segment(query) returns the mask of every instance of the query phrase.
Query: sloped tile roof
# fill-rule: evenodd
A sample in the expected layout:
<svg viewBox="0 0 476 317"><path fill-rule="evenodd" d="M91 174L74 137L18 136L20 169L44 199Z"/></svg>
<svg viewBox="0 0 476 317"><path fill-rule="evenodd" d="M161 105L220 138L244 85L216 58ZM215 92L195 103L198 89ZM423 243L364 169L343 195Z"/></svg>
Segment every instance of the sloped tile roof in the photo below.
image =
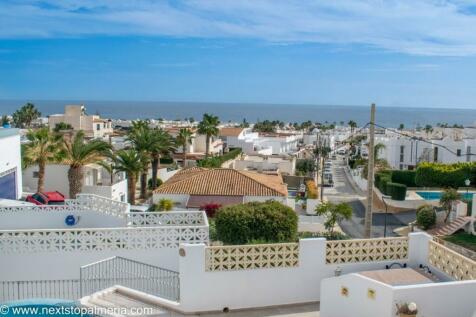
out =
<svg viewBox="0 0 476 317"><path fill-rule="evenodd" d="M240 134L243 130L243 128L240 128L229 127L225 128L221 128L219 132L219 136L223 136L225 137L232 136L238 137Z"/></svg>
<svg viewBox="0 0 476 317"><path fill-rule="evenodd" d="M232 169L222 168L208 169L196 167L182 170L177 173L167 181L154 191L155 193L170 194L209 195L234 196L287 196L287 188L283 181L281 175L268 175L244 171L239 171Z"/></svg>

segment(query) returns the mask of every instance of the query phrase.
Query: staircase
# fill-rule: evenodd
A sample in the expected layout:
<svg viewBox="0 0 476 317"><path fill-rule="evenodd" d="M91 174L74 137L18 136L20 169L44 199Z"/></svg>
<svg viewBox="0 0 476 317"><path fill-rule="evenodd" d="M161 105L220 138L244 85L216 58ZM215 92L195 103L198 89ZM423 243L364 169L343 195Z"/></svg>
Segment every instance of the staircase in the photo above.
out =
<svg viewBox="0 0 476 317"><path fill-rule="evenodd" d="M458 217L457 219L440 227L430 230L429 233L435 236L445 236L450 235L461 229L471 221L471 217Z"/></svg>
<svg viewBox="0 0 476 317"><path fill-rule="evenodd" d="M135 294L132 290L121 287L113 287L108 289L95 293L80 300L81 305L90 309L98 316L105 317L131 317L139 316L158 317L179 316L179 314L174 313L157 303L154 303L153 299L145 294L143 295Z"/></svg>

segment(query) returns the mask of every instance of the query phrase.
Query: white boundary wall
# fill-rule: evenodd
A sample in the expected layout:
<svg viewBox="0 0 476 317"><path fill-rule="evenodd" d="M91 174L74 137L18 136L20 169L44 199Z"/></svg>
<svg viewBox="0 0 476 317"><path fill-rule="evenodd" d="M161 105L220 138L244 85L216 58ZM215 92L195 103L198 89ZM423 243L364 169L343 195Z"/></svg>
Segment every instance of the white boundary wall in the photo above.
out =
<svg viewBox="0 0 476 317"><path fill-rule="evenodd" d="M376 269L385 269L385 265L395 262L408 263L410 260L353 263L341 264L326 264L326 240L322 238L299 240L299 262L298 267L237 270L233 271L206 271L205 265L206 245L182 245L186 255L179 258L179 266L181 293L180 308L186 312L214 311L221 310L226 307L230 309L239 309L320 301L321 289L320 284L323 279L334 276L337 267L341 268L343 274ZM422 247L418 242L413 244L414 249ZM418 250L412 254L419 254ZM196 296L199 289L200 296Z"/></svg>
<svg viewBox="0 0 476 317"><path fill-rule="evenodd" d="M321 301L322 317L334 316L395 316L395 300L407 300L413 292L420 292L416 289L422 289L421 294L414 300L421 300L422 309L426 310L432 301L434 306L447 306L445 314L433 315L434 309L429 309L425 316L449 316L450 308L455 309L454 305L447 305L449 294L454 291L458 294L463 291L473 296L476 292L476 281L464 282L444 282L450 280L449 277L428 264L428 248L431 237L425 233L412 233L409 237L407 258L402 260L377 261L337 264L326 264L326 240L321 238L299 240L299 262L297 266L283 267L227 270L207 270L205 258L207 253L206 245L199 244L195 245L181 244L185 255L179 258L179 264L181 295L179 309L186 312L222 311L226 306L230 310ZM429 265L431 270L442 282L426 285L419 285L392 287L352 273L364 271L385 269L385 266L394 262L405 263L412 268L417 268L420 264ZM349 281L353 288L352 292L360 295L346 302L333 303L340 297L340 281ZM362 306L369 285L378 292L379 299L366 306ZM451 296L451 300L459 302L467 302L461 312L466 312L475 305L475 301L468 300L468 295L460 296L461 299ZM431 295L422 295L431 293L433 287L437 287L435 294L442 297L439 302L433 302ZM338 267L342 272L340 277L334 277ZM328 307L337 307L336 313ZM249 258L243 258L244 264ZM446 300L442 300L446 291ZM256 254L260 254L257 247ZM199 289L200 296L196 296Z"/></svg>

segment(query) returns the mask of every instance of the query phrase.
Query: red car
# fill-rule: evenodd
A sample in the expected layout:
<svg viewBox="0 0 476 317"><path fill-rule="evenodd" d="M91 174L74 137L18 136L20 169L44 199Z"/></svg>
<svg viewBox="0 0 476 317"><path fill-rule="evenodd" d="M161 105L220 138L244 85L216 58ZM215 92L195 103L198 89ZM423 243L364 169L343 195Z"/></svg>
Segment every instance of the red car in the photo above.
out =
<svg viewBox="0 0 476 317"><path fill-rule="evenodd" d="M37 205L63 205L65 204L65 200L64 195L57 191L53 192L45 192L41 193L39 192L32 195L27 196L26 201L33 203Z"/></svg>

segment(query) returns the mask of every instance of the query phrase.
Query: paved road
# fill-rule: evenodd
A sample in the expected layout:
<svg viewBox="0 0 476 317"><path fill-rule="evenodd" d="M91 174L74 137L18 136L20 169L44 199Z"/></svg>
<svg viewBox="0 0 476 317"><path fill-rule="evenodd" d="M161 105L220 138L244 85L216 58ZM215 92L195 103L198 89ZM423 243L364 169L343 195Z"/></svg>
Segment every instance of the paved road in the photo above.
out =
<svg viewBox="0 0 476 317"><path fill-rule="evenodd" d="M333 166L334 188L324 188L324 194L329 201L334 202L347 202L353 207L353 215L351 220L341 222L340 226L345 233L354 238L363 238L364 232L365 204L366 197L361 193L356 191L345 174L343 161L338 159L333 161ZM391 214L387 214L387 236L394 236L393 230L415 220L415 212L402 212L395 215ZM373 236L378 237L382 237L384 232L385 214L373 214Z"/></svg>

